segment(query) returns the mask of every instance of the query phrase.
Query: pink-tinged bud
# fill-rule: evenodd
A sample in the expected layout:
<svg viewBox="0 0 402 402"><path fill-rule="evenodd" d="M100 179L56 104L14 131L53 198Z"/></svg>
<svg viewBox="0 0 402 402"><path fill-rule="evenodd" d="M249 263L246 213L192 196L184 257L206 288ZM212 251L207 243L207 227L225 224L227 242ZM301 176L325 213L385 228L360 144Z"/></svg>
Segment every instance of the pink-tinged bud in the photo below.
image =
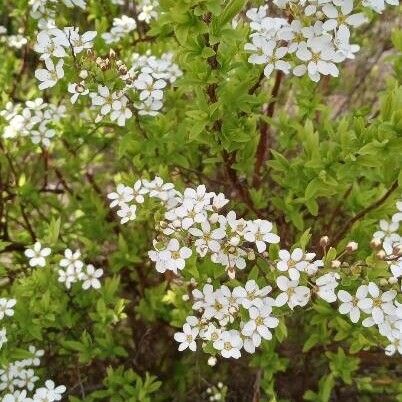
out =
<svg viewBox="0 0 402 402"><path fill-rule="evenodd" d="M352 253L356 251L358 248L358 243L353 241L349 242L346 246L346 250L348 253Z"/></svg>
<svg viewBox="0 0 402 402"><path fill-rule="evenodd" d="M385 250L380 250L380 251L376 253L376 257L381 260L384 260L386 256L385 252L383 251Z"/></svg>
<svg viewBox="0 0 402 402"><path fill-rule="evenodd" d="M382 245L382 242L378 239L374 239L372 240L371 240L370 244L371 248L375 249L379 249Z"/></svg>
<svg viewBox="0 0 402 402"><path fill-rule="evenodd" d="M392 285L394 285L394 284L398 283L398 279L394 277L392 277L388 279L388 283Z"/></svg>
<svg viewBox="0 0 402 402"><path fill-rule="evenodd" d="M79 77L84 80L88 77L88 71L86 70L81 70L79 74Z"/></svg>
<svg viewBox="0 0 402 402"><path fill-rule="evenodd" d="M319 243L322 248L325 248L329 243L329 237L327 236L322 236L320 239Z"/></svg>

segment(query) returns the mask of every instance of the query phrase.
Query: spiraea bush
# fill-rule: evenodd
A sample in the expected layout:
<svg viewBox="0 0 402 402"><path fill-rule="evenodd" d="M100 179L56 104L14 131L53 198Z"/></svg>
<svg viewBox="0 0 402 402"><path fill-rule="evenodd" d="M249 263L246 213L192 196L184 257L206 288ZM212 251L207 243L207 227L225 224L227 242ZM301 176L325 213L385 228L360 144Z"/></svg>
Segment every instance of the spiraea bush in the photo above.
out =
<svg viewBox="0 0 402 402"><path fill-rule="evenodd" d="M3 402L24 402L271 401L402 401L402 169L402 15L398 0L88 0L13 0L0 3L0 394Z"/></svg>

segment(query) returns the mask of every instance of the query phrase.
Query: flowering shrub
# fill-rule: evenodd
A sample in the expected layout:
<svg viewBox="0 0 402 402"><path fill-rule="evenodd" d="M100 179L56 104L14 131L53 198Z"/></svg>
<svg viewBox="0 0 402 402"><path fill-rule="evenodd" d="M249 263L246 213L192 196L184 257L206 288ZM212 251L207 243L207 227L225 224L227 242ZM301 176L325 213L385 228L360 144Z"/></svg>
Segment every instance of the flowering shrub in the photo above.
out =
<svg viewBox="0 0 402 402"><path fill-rule="evenodd" d="M397 0L274 0L270 2L235 0L19 0L0 4L0 306L0 397L3 402L104 401L349 401L402 400L402 230L402 48L401 9Z"/></svg>

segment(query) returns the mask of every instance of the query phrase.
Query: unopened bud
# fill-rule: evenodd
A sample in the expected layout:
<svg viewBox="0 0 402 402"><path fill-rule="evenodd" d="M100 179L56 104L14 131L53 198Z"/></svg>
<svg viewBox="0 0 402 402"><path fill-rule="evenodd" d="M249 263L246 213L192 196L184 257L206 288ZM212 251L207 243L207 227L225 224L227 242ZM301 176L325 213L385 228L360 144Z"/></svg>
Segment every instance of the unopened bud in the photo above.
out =
<svg viewBox="0 0 402 402"><path fill-rule="evenodd" d="M383 278L381 278L379 282L381 286L386 286L388 283L387 279Z"/></svg>
<svg viewBox="0 0 402 402"><path fill-rule="evenodd" d="M80 78L85 80L88 76L88 71L86 70L81 70L79 74L79 76Z"/></svg>
<svg viewBox="0 0 402 402"><path fill-rule="evenodd" d="M188 301L189 300L189 296L186 294L185 293L182 297L183 302L184 301Z"/></svg>
<svg viewBox="0 0 402 402"><path fill-rule="evenodd" d="M160 228L164 229L167 228L168 225L166 221L160 221L159 224Z"/></svg>
<svg viewBox="0 0 402 402"><path fill-rule="evenodd" d="M331 268L339 268L341 265L341 261L337 260L333 260L332 262L331 260Z"/></svg>
<svg viewBox="0 0 402 402"><path fill-rule="evenodd" d="M249 250L248 254L247 255L248 260L252 261L255 260L255 254L254 250Z"/></svg>
<svg viewBox="0 0 402 402"><path fill-rule="evenodd" d="M86 53L88 57L92 57L91 58L94 56L94 51L91 49L87 49Z"/></svg>
<svg viewBox="0 0 402 402"><path fill-rule="evenodd" d="M387 254L383 251L385 250L380 250L380 251L376 253L376 257L381 260L385 259L386 255Z"/></svg>
<svg viewBox="0 0 402 402"><path fill-rule="evenodd" d="M388 279L388 283L392 285L396 284L398 281L398 279L394 277L392 277Z"/></svg>
<svg viewBox="0 0 402 402"><path fill-rule="evenodd" d="M116 57L116 52L112 49L110 49L109 52L109 57L112 59Z"/></svg>
<svg viewBox="0 0 402 402"><path fill-rule="evenodd" d="M346 246L346 250L348 253L352 253L356 251L358 248L358 243L353 241L349 242Z"/></svg>
<svg viewBox="0 0 402 402"><path fill-rule="evenodd" d="M371 240L370 244L371 248L375 249L379 249L380 248L382 244L380 240L378 239L375 239Z"/></svg>
<svg viewBox="0 0 402 402"><path fill-rule="evenodd" d="M101 65L103 63L103 59L101 57L97 57L96 60L96 64Z"/></svg>
<svg viewBox="0 0 402 402"><path fill-rule="evenodd" d="M329 242L329 237L327 236L322 236L320 239L319 243L322 248L323 246L323 248L327 246Z"/></svg>

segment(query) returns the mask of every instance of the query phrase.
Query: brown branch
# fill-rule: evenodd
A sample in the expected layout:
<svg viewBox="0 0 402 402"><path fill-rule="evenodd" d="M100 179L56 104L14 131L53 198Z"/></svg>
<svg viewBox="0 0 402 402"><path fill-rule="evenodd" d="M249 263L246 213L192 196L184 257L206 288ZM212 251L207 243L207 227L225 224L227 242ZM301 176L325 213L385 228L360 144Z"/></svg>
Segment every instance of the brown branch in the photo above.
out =
<svg viewBox="0 0 402 402"><path fill-rule="evenodd" d="M348 231L355 223L366 215L366 214L382 205L389 197L398 187L398 181L396 180L383 196L375 202L370 205L361 211L347 222L334 239L333 243L334 245L338 244L340 240L342 240L344 236Z"/></svg>
<svg viewBox="0 0 402 402"><path fill-rule="evenodd" d="M253 179L253 186L258 188L261 183L261 170L267 158L267 153L269 145L270 139L270 128L269 124L265 121L263 121L260 126L260 137L256 153L256 158ZM267 107L265 111L265 115L270 118L273 116L277 99L277 97L283 76L283 71L278 70L276 74L274 85L271 92L271 97L270 102Z"/></svg>

